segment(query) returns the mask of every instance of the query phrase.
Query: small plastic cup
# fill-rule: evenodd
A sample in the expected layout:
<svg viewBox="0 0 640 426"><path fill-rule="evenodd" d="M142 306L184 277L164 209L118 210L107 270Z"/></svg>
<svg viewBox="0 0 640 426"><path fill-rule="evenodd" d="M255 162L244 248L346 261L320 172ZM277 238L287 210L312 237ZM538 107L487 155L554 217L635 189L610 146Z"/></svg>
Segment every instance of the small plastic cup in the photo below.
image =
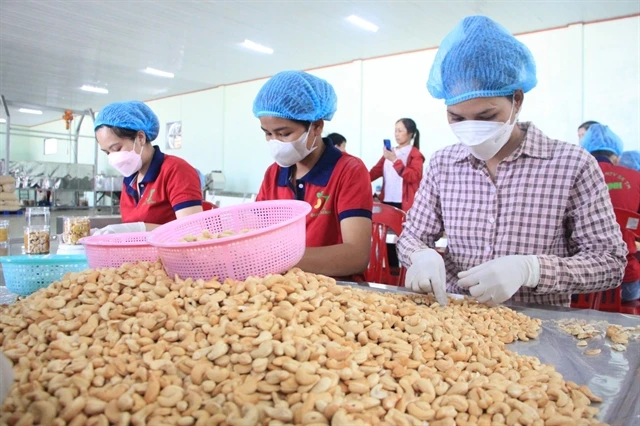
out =
<svg viewBox="0 0 640 426"><path fill-rule="evenodd" d="M7 220L0 220L0 244L9 242L8 241L9 229L9 221Z"/></svg>
<svg viewBox="0 0 640 426"><path fill-rule="evenodd" d="M36 226L24 226L24 246L25 254L49 254L50 248L50 230L49 226L43 225Z"/></svg>
<svg viewBox="0 0 640 426"><path fill-rule="evenodd" d="M83 216L78 216L74 217L63 217L63 230L62 239L65 244L76 245L80 239L90 235L90 221L89 217Z"/></svg>

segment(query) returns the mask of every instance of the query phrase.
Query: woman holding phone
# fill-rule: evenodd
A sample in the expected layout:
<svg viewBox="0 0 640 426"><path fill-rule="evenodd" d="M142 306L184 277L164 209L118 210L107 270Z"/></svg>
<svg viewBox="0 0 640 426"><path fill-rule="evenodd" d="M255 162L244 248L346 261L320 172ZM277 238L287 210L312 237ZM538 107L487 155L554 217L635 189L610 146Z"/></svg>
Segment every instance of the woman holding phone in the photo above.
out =
<svg viewBox="0 0 640 426"><path fill-rule="evenodd" d="M420 134L415 122L409 118L402 118L395 123L395 138L397 146L392 149L388 140L384 142L389 146L383 146L383 155L376 165L369 171L371 182L383 176L382 192L379 200L386 204L391 205L406 212L410 209L423 176L423 167L425 159L419 150L420 146Z"/></svg>

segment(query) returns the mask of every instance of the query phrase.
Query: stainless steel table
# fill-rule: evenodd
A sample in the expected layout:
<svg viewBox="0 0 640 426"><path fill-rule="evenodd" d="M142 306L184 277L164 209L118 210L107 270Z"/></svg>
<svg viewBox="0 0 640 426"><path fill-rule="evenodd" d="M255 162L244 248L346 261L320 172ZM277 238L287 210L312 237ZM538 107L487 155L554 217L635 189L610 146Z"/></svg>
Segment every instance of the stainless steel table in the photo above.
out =
<svg viewBox="0 0 640 426"><path fill-rule="evenodd" d="M517 342L507 345L508 349L522 355L538 357L543 363L551 364L568 380L587 385L594 393L605 400L599 407L601 411L597 418L614 426L640 426L640 340L630 339L626 352L617 352L612 350L609 342L601 336L589 340L589 349L601 348L602 352L596 356L584 356L584 348L576 347L577 339L558 328L558 321L572 318L593 324L604 333L608 324L615 324L627 327L640 327L640 316L549 306L516 304L512 302L509 307L528 316L542 320L542 331L538 339L527 342ZM382 292L412 293L404 288L377 284L340 282L339 284Z"/></svg>
<svg viewBox="0 0 640 426"><path fill-rule="evenodd" d="M626 352L616 352L611 350L609 343L601 336L590 340L589 348L601 348L602 352L596 356L583 356L584 349L576 346L577 340L559 329L557 321L573 318L591 323L604 332L608 324L616 324L627 327L636 327L640 325L640 317L613 313L534 305L520 305L512 304L510 307L531 317L542 319L542 331L538 339L527 342L517 342L506 346L519 354L538 357L543 363L551 364L568 380L587 385L597 395L601 396L605 401L600 405L601 413L597 418L614 426L625 426L640 425L640 342L636 339L630 339ZM339 283L357 288L389 292L409 292L401 288L376 284ZM10 293L2 286L0 290L0 304L9 304L15 302L16 296Z"/></svg>

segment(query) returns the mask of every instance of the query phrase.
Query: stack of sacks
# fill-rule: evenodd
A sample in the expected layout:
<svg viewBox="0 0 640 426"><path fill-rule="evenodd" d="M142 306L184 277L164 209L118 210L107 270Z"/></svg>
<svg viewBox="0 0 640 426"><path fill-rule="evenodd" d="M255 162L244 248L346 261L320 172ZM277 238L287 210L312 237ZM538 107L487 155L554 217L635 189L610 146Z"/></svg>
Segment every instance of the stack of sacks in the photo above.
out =
<svg viewBox="0 0 640 426"><path fill-rule="evenodd" d="M16 179L12 176L0 176L0 211L17 211L21 209L21 206L19 202L18 197L15 193L16 189Z"/></svg>

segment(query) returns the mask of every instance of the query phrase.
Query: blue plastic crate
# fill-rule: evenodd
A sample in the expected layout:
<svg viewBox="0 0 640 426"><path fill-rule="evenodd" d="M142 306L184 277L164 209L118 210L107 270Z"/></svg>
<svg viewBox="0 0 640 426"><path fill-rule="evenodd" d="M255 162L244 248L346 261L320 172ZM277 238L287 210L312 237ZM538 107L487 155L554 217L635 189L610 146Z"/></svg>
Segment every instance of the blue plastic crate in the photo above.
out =
<svg viewBox="0 0 640 426"><path fill-rule="evenodd" d="M0 258L6 286L11 292L22 296L26 296L59 280L68 272L79 272L89 268L86 256L82 255L57 255L52 254L48 255L10 256Z"/></svg>

